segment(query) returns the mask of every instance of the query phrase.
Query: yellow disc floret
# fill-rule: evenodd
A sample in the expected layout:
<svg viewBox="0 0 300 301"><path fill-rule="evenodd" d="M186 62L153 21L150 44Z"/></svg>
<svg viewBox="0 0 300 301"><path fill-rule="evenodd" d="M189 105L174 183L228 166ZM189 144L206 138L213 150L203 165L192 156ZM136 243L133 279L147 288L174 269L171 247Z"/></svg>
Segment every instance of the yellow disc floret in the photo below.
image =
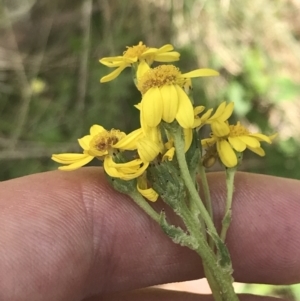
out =
<svg viewBox="0 0 300 301"><path fill-rule="evenodd" d="M127 45L127 50L123 52L123 57L128 58L139 58L145 51L149 49L150 48L143 44L143 42L139 42L139 44L134 46L128 47Z"/></svg>
<svg viewBox="0 0 300 301"><path fill-rule="evenodd" d="M179 77L181 73L178 68L173 65L161 65L155 68L151 69L150 69L140 78L138 84L138 89L142 92L140 93L145 94L150 88L155 87L161 88L162 86L167 85L175 85L178 81L178 77Z"/></svg>
<svg viewBox="0 0 300 301"><path fill-rule="evenodd" d="M119 130L112 129L109 131L102 131L97 134L97 135L93 136L89 135L81 139L86 139L87 143L89 139L89 149L85 151L89 154L96 157L100 157L104 155L106 155L112 150L114 145L124 137L126 136L125 133L124 133Z"/></svg>

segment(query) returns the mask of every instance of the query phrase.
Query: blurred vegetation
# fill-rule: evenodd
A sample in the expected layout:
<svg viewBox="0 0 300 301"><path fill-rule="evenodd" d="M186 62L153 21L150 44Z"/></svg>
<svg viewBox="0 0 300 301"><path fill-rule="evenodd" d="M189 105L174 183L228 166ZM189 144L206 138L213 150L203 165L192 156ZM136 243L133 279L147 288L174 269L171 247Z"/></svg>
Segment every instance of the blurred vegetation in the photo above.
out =
<svg viewBox="0 0 300 301"><path fill-rule="evenodd" d="M51 154L79 150L76 139L86 134L92 124L97 123L109 128L116 127L128 132L138 126L138 111L133 107L141 98L132 83L129 68L114 82L99 84L100 77L112 71L98 63L99 58L121 54L127 45L136 45L140 40L153 47L158 47L171 42L183 55L178 65L185 71L203 67L211 67L220 71L221 77L210 79L196 79L194 85L194 97L197 103L213 107L225 99L235 101L235 115L254 132L259 130L267 134L278 132L278 138L274 144L266 148L267 157L261 159L248 153L242 166L244 170L300 179L300 158L299 154L300 134L300 24L299 20L300 4L299 0L244 0L242 5L238 0L175 0L116 1L102 0L0 0L0 158L1 162L0 181L28 174L57 168L57 164L50 160Z"/></svg>

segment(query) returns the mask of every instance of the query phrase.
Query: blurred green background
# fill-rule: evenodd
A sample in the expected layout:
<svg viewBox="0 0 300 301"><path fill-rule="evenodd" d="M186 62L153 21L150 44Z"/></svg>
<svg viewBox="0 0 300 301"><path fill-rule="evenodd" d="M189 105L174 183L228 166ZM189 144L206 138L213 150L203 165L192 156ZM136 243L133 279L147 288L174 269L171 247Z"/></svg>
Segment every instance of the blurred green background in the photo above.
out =
<svg viewBox="0 0 300 301"><path fill-rule="evenodd" d="M239 119L253 131L261 131L267 134L278 132L278 137L272 146L265 146L267 157L260 158L247 153L241 169L261 173L300 179L300 20L300 1L296 0L209 0L146 0L116 1L102 0L0 0L0 158L1 162L0 181L33 173L57 168L57 164L50 160L51 154L79 150L76 139L86 134L92 124L96 123L108 128L116 127L128 132L138 127L138 111L132 106L140 101L140 96L132 82L129 67L114 81L104 84L99 84L99 79L112 70L98 63L99 58L122 54L126 46L134 45L141 41L150 46L158 47L171 42L181 54L181 60L178 64L184 72L203 67L217 68L221 75L217 78L194 79L194 96L196 103L214 107L224 100L235 101L235 114L233 119Z"/></svg>

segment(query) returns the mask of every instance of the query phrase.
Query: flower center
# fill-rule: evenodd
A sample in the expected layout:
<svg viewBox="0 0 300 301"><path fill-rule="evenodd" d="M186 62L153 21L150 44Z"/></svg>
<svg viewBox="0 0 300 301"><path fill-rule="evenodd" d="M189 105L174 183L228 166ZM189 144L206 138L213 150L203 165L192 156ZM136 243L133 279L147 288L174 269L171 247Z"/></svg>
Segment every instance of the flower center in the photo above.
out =
<svg viewBox="0 0 300 301"><path fill-rule="evenodd" d="M94 136L91 140L90 145L91 149L94 149L101 152L105 152L111 149L113 146L115 144L126 135L125 134L119 130L111 129L110 131L106 131Z"/></svg>
<svg viewBox="0 0 300 301"><path fill-rule="evenodd" d="M126 47L127 49L128 50L124 51L123 56L127 58L139 58L145 51L149 49L146 45L143 44L143 42L139 42L139 44L135 46L129 47L128 46Z"/></svg>
<svg viewBox="0 0 300 301"><path fill-rule="evenodd" d="M140 93L145 94L150 88L155 87L161 87L165 85L173 85L177 83L178 82L178 78L181 74L178 68L173 65L161 65L157 67L156 68L150 69L139 79L138 84L138 89L142 92Z"/></svg>
<svg viewBox="0 0 300 301"><path fill-rule="evenodd" d="M245 127L240 124L240 123L239 121L236 125L232 125L228 126L230 127L230 134L228 134L232 137L235 137L240 136L249 135L250 133Z"/></svg>

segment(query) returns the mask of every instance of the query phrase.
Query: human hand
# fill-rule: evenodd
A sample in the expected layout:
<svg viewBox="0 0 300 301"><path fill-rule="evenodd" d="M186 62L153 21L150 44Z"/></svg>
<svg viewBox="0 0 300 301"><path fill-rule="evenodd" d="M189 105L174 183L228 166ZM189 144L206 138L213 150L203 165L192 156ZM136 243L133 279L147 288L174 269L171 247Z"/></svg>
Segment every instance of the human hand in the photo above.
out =
<svg viewBox="0 0 300 301"><path fill-rule="evenodd" d="M116 192L107 183L103 174L99 168L85 168L69 173L56 171L28 176L0 183L0 300L17 301L23 300L38 301L64 301L155 300L176 301L183 300L213 300L206 295L201 299L199 295L155 289L141 289L158 284L195 279L203 277L203 273L198 255L186 248L174 244L148 216L127 197ZM233 206L233 219L228 235L228 246L232 257L235 281L243 282L286 284L300 282L300 188L299 181L260 175L237 173ZM214 202L215 218L218 222L222 219L223 199L225 192L223 173L208 174ZM241 296L241 300L272 300L274 299L249 296ZM154 205L163 208L164 204L158 202Z"/></svg>

